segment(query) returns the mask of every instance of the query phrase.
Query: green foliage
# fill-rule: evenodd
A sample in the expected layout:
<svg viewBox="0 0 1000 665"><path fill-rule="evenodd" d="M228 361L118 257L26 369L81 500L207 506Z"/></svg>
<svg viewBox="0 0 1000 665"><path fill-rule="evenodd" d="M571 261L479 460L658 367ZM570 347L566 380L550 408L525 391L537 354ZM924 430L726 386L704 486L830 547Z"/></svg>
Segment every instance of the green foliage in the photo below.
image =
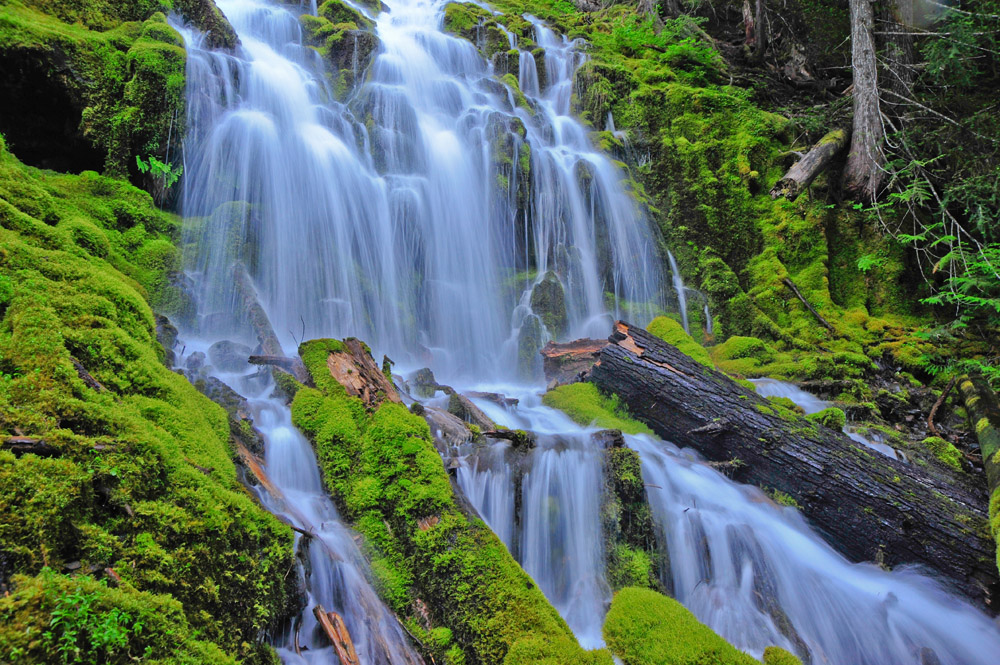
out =
<svg viewBox="0 0 1000 665"><path fill-rule="evenodd" d="M736 649L699 621L677 601L651 590L638 588L625 588L615 594L603 628L604 637L611 651L627 665L752 665L758 662L748 655Z"/></svg>
<svg viewBox="0 0 1000 665"><path fill-rule="evenodd" d="M770 646L765 648L763 656L764 665L802 665L801 660L787 651L777 646Z"/></svg>
<svg viewBox="0 0 1000 665"><path fill-rule="evenodd" d="M677 320L664 316L656 317L646 328L650 333L674 346L697 362L711 369L715 367L711 357L707 350L699 344L688 334L684 330L683 326Z"/></svg>
<svg viewBox="0 0 1000 665"><path fill-rule="evenodd" d="M585 426L593 426L603 429L618 429L627 434L652 434L651 430L645 425L631 418L626 412L616 395L609 397L602 395L592 383L573 383L559 386L545 393L542 400L545 405L563 411L576 422Z"/></svg>
<svg viewBox="0 0 1000 665"><path fill-rule="evenodd" d="M948 466L958 471L962 471L962 454L953 444L942 438L933 436L925 438L921 444L938 459Z"/></svg>
<svg viewBox="0 0 1000 665"><path fill-rule="evenodd" d="M22 435L43 439L57 451L53 458L0 454L0 574L37 575L41 569L79 560L83 570L114 568L128 587L180 600L191 630L248 663L269 662L272 653L259 637L281 617L294 592L292 533L253 501L239 483L229 447L229 426L225 413L163 364L151 306L168 293L164 272L176 265L170 240L178 221L154 208L151 196L121 181L88 173L68 177L25 167L4 151L0 156L0 271L8 280L0 325L0 436ZM81 380L81 366L104 388L96 390ZM61 619L52 636L66 635ZM44 657L30 662L57 662Z"/></svg>
<svg viewBox="0 0 1000 665"><path fill-rule="evenodd" d="M169 189L179 179L183 172L183 166L179 165L175 166L161 161L153 155L149 155L145 161L137 154L136 159L137 167L141 173L148 173L157 178L161 178L165 188Z"/></svg>
<svg viewBox="0 0 1000 665"><path fill-rule="evenodd" d="M301 345L300 354L318 388L299 388L292 403L293 421L314 441L325 481L347 518L364 537L378 592L404 620L420 615L418 597L430 610L434 626L423 647L451 662L560 663L591 662L611 665L607 651L582 652L566 625L498 539L480 519L468 519L457 507L447 474L433 442L427 423L400 404L385 402L371 413L332 378L325 362L330 352L343 348L334 340L315 340ZM446 649L441 629L447 629L456 644Z"/></svg>

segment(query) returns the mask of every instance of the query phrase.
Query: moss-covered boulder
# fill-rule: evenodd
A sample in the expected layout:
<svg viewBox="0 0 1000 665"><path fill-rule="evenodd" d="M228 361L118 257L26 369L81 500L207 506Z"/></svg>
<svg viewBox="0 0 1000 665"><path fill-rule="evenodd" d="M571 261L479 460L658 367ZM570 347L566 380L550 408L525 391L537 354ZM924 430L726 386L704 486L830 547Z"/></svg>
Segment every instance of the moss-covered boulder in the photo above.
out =
<svg viewBox="0 0 1000 665"><path fill-rule="evenodd" d="M365 16L339 0L328 0L320 5L317 17L307 13L302 14L299 19L302 26L306 43L318 51L330 69L328 73L334 92L339 99L344 99L361 81L363 75L373 60L380 43L374 32L374 24Z"/></svg>
<svg viewBox="0 0 1000 665"><path fill-rule="evenodd" d="M502 663L612 663L607 651L586 652L581 649L566 624L483 521L461 512L425 419L410 413L402 404L386 401L370 412L359 398L349 397L327 368L327 356L344 347L330 339L304 343L299 351L318 388L302 388L296 393L292 408L294 422L314 441L327 486L345 515L365 538L364 548L371 561L376 586L383 598L418 637L425 651L447 662ZM454 643L444 652L441 629L446 629Z"/></svg>
<svg viewBox="0 0 1000 665"><path fill-rule="evenodd" d="M702 623L678 601L648 589L626 588L616 592L604 624L603 633L609 649L627 665L757 665L758 661L735 648Z"/></svg>
<svg viewBox="0 0 1000 665"><path fill-rule="evenodd" d="M530 300L532 311L539 316L552 337L558 339L566 334L568 322L565 297L565 290L557 275L552 271L548 271L537 284L533 287Z"/></svg>
<svg viewBox="0 0 1000 665"><path fill-rule="evenodd" d="M113 606L137 620L136 603L163 604L165 624L150 622L149 630L174 630L175 638L144 632L135 644L152 644L157 654L170 655L157 645L174 638L180 650L192 635L247 663L271 662L274 654L261 637L281 620L295 598L291 531L259 506L240 485L230 448L228 415L164 365L151 304L170 302L159 261L143 262L140 257L177 237L179 220L154 208L151 197L126 183L90 172L77 176L58 175L20 165L0 143L0 442L14 436L43 441L45 457L0 451L0 584L12 593L2 611L15 618L27 602L48 613L53 605L40 599L40 589L64 584L36 579L44 568L75 571L72 585L101 596L95 607L111 613ZM41 653L41 643L28 646L29 662L57 662L58 652ZM120 581L122 593L96 590L94 576ZM139 592L171 597L158 601Z"/></svg>

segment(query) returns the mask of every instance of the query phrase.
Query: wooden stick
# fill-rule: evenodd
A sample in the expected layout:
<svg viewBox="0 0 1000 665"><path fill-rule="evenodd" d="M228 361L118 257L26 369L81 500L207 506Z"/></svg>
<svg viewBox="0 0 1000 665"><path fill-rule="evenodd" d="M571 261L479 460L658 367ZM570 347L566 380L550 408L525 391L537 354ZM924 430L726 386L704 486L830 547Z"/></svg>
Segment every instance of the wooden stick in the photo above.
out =
<svg viewBox="0 0 1000 665"><path fill-rule="evenodd" d="M941 437L941 435L934 423L934 419L938 410L943 404L947 396L950 392L956 382L956 377L952 377L943 391L932 407L928 416L927 421L928 428L933 435Z"/></svg>
<svg viewBox="0 0 1000 665"><path fill-rule="evenodd" d="M345 624L341 616L335 612L326 612L321 605L316 605L313 610L316 617L338 656L342 665L360 665L356 651Z"/></svg>
<svg viewBox="0 0 1000 665"><path fill-rule="evenodd" d="M834 330L833 326L822 317L818 312L806 299L801 293L796 286L788 277L783 279L783 283L791 289L794 294L805 306L812 315L816 318L819 323L832 332Z"/></svg>

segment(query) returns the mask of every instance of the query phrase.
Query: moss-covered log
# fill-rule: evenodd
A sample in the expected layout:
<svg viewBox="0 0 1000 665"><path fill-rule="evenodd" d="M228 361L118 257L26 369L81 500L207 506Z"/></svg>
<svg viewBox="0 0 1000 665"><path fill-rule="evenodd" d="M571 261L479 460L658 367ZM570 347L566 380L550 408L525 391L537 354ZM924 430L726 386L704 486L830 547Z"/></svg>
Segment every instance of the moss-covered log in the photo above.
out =
<svg viewBox="0 0 1000 665"><path fill-rule="evenodd" d="M823 172L834 160L846 146L849 133L842 129L836 129L827 134L803 156L801 160L795 163L783 177L775 184L770 193L773 198L784 196L792 201L807 188L819 174Z"/></svg>
<svg viewBox="0 0 1000 665"><path fill-rule="evenodd" d="M998 544L997 553L997 565L1000 569L1000 402L996 393L982 377L964 377L958 383L969 419L978 441L988 485L990 500L990 517L991 531Z"/></svg>
<svg viewBox="0 0 1000 665"><path fill-rule="evenodd" d="M379 380L365 391L348 380L351 392L381 398L367 401L349 394L330 370L340 366L342 357L368 351L356 341L354 352L344 342L321 340L304 343L299 352L317 388L299 388L292 405L294 422L314 441L326 484L345 515L365 537L365 550L371 561L377 589L435 659L470 663L611 663L607 651L585 652L579 647L569 628L487 525L461 509L425 420L409 412ZM449 639L439 640L434 636L447 633Z"/></svg>
<svg viewBox="0 0 1000 665"><path fill-rule="evenodd" d="M985 496L969 481L944 469L925 469L879 455L834 430L817 425L770 402L718 372L705 367L649 333L619 321L589 379L602 391L617 395L633 416L645 422L659 435L679 445L693 447L713 461L740 459L743 463L735 474L735 480L774 488L791 496L835 548L854 561L880 561L887 565L920 564L948 579L954 587L981 605L988 606L998 590L997 568L993 565L993 546L986 531Z"/></svg>

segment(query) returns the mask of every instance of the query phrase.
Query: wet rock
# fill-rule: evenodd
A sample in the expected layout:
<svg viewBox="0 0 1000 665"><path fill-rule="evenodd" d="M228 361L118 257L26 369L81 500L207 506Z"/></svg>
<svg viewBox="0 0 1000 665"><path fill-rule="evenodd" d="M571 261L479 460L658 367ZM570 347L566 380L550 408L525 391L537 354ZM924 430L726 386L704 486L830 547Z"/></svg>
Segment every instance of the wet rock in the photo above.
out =
<svg viewBox="0 0 1000 665"><path fill-rule="evenodd" d="M160 314L155 314L156 334L156 338L165 350L164 363L168 368L173 368L177 362L177 358L174 349L177 343L178 333L177 329L170 321L167 317Z"/></svg>
<svg viewBox="0 0 1000 665"><path fill-rule="evenodd" d="M591 436L592 441L598 446L603 449L616 448L621 448L625 447L625 442L623 434L621 430L613 429L606 429L593 433Z"/></svg>
<svg viewBox="0 0 1000 665"><path fill-rule="evenodd" d="M512 408L518 405L519 401L517 398L511 398L499 393L473 391L466 394L468 397L478 399L483 399L496 404L506 409Z"/></svg>
<svg viewBox="0 0 1000 665"><path fill-rule="evenodd" d="M456 415L435 407L423 407L422 415L428 423L436 443L439 443L439 451L443 446L444 450L469 442L474 436L464 421Z"/></svg>
<svg viewBox="0 0 1000 665"><path fill-rule="evenodd" d="M192 372L196 372L205 366L206 357L205 353L198 351L200 352L194 352L188 356L185 362L185 368Z"/></svg>
<svg viewBox="0 0 1000 665"><path fill-rule="evenodd" d="M483 431L496 430L496 424L466 396L455 393L449 397L448 412L465 422L478 427Z"/></svg>
<svg viewBox="0 0 1000 665"><path fill-rule="evenodd" d="M213 366L224 372L239 372L244 371L249 367L248 359L252 352L250 346L227 340L223 340L213 344L208 351L208 356Z"/></svg>
<svg viewBox="0 0 1000 665"><path fill-rule="evenodd" d="M540 371L541 360L539 356L539 352L542 346L543 330L541 319L535 314L527 316L518 333L518 374L520 378L529 380L534 378Z"/></svg>
<svg viewBox="0 0 1000 665"><path fill-rule="evenodd" d="M196 381L192 384L203 394L224 409L228 415L231 435L245 446L253 454L260 456L264 455L264 439L258 430L254 427L251 410L248 401L224 382L215 377L209 376Z"/></svg>
<svg viewBox="0 0 1000 665"><path fill-rule="evenodd" d="M565 335L568 323L565 298L565 290L557 275L552 271L548 271L539 283L535 285L532 291L530 302L532 310L541 320L551 335L557 339Z"/></svg>
<svg viewBox="0 0 1000 665"><path fill-rule="evenodd" d="M421 368L406 382L412 389L414 396L425 399L432 398L439 388L438 383L432 371L428 368Z"/></svg>

